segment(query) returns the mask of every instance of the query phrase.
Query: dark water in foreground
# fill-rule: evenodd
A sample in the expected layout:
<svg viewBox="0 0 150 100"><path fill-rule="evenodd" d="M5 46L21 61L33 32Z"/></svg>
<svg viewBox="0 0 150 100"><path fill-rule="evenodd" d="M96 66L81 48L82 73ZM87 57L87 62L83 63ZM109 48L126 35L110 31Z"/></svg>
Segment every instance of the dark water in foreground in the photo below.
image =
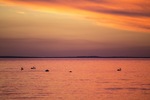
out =
<svg viewBox="0 0 150 100"><path fill-rule="evenodd" d="M0 100L150 100L150 59L0 59ZM123 71L115 71L121 67ZM36 70L30 68L33 66L37 67ZM44 69L49 69L49 72L45 72ZM24 67L23 71L20 70L20 67Z"/></svg>

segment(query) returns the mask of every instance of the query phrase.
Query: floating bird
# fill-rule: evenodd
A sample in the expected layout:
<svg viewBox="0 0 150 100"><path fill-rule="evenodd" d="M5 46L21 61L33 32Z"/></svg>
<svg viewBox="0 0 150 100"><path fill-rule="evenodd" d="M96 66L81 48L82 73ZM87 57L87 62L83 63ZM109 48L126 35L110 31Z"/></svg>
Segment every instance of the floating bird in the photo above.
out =
<svg viewBox="0 0 150 100"><path fill-rule="evenodd" d="M23 66L22 68L21 66L21 71L24 70Z"/></svg>
<svg viewBox="0 0 150 100"><path fill-rule="evenodd" d="M123 69L120 68L118 69L117 70L117 71L121 71Z"/></svg>
<svg viewBox="0 0 150 100"><path fill-rule="evenodd" d="M71 73L72 73L72 71L68 71Z"/></svg>
<svg viewBox="0 0 150 100"><path fill-rule="evenodd" d="M45 72L49 72L48 68L46 71L45 69Z"/></svg>
<svg viewBox="0 0 150 100"><path fill-rule="evenodd" d="M31 69L35 69L37 68L33 66L32 68L31 66Z"/></svg>

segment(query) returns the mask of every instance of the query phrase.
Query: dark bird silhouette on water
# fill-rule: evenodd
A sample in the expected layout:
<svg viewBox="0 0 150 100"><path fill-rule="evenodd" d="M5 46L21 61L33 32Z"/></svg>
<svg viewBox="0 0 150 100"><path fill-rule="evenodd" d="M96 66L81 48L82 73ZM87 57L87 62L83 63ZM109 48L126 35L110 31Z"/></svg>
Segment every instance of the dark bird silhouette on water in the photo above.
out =
<svg viewBox="0 0 150 100"><path fill-rule="evenodd" d="M123 69L120 68L118 69L117 70L117 71L121 71Z"/></svg>
<svg viewBox="0 0 150 100"><path fill-rule="evenodd" d="M48 68L46 71L45 69L45 72L49 72Z"/></svg>
<svg viewBox="0 0 150 100"><path fill-rule="evenodd" d="M23 66L22 68L21 66L21 71L24 70Z"/></svg>
<svg viewBox="0 0 150 100"><path fill-rule="evenodd" d="M33 66L32 68L31 66L31 69L35 69L37 68Z"/></svg>

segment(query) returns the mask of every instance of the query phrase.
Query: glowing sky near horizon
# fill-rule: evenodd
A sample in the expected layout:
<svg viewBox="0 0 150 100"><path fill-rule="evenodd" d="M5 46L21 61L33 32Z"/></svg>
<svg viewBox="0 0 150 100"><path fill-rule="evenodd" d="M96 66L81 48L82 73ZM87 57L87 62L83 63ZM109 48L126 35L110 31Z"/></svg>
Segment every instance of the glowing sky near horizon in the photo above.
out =
<svg viewBox="0 0 150 100"><path fill-rule="evenodd" d="M0 0L0 38L0 55L2 56L6 55L33 56L86 56L92 55L103 56L150 56L150 1L146 0L83 0L22 0Z"/></svg>

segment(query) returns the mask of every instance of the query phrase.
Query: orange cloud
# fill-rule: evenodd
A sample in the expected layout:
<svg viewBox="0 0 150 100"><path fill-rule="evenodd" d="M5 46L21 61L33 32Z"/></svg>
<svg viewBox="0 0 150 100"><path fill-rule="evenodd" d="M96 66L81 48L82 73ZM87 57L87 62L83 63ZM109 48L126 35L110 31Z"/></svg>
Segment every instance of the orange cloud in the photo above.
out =
<svg viewBox="0 0 150 100"><path fill-rule="evenodd" d="M148 0L12 0L1 0L1 2L6 3L17 5L21 5L26 7L30 7L30 8L48 11L53 12L60 12L68 14L77 14L82 16L88 19L93 20L98 24L101 25L109 26L114 28L118 28L127 30L140 31L146 32L150 32L150 1Z"/></svg>

